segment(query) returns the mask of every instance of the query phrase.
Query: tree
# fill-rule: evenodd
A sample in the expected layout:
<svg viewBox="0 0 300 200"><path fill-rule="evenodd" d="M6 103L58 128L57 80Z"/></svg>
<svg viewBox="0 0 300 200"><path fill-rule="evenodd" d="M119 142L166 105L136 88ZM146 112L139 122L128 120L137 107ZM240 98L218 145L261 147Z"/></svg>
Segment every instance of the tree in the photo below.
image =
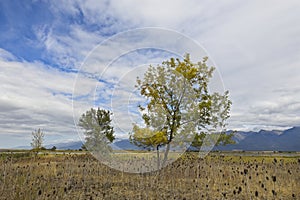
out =
<svg viewBox="0 0 300 200"><path fill-rule="evenodd" d="M80 149L84 151L86 151L87 150L85 145L83 143Z"/></svg>
<svg viewBox="0 0 300 200"><path fill-rule="evenodd" d="M110 125L111 121L110 115L111 117L111 115L110 111L98 108L97 110L92 108L91 109L87 111L80 117L78 125L86 131L84 131L85 139L85 143L84 145L88 150L95 151L104 155L110 151L111 149L107 144L112 143L115 138L114 134L114 130L112 126Z"/></svg>
<svg viewBox="0 0 300 200"><path fill-rule="evenodd" d="M34 131L33 133L32 131L32 140L31 145L34 150L41 150L44 139L44 134L40 128L39 129Z"/></svg>
<svg viewBox="0 0 300 200"><path fill-rule="evenodd" d="M142 96L147 99L147 104L138 106L143 114L142 117L146 125L145 129L138 128L135 123L131 137L137 144L149 145L152 141L151 139L145 139L149 131L155 135L160 132L160 139L155 141L152 145L158 147L165 147L164 156L162 166L166 163L171 144L181 146L192 143L196 135L202 132L209 133L219 133L224 132L226 124L225 122L228 118L231 104L227 91L223 94L209 92L208 84L213 75L214 67L208 67L206 63L209 58L205 57L202 62L193 63L190 58L190 54L186 54L182 60L172 58L155 67L150 65L146 72L142 80L138 77L136 86Z"/></svg>
<svg viewBox="0 0 300 200"><path fill-rule="evenodd" d="M55 146L54 146L49 150L54 151L58 148Z"/></svg>
<svg viewBox="0 0 300 200"><path fill-rule="evenodd" d="M152 130L149 128L141 128L136 125L134 125L133 130L134 134L131 134L130 137L130 141L134 144L138 146L151 149L155 149L157 153L157 166L158 170L160 166L160 159L159 148L167 142L167 138L166 135L165 130L157 131L156 132Z"/></svg>

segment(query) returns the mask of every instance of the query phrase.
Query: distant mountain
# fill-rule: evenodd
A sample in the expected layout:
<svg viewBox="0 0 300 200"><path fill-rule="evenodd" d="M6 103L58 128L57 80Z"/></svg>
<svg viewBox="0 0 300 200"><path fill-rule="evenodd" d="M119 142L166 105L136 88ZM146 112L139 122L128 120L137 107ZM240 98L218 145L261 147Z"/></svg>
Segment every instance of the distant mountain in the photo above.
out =
<svg viewBox="0 0 300 200"><path fill-rule="evenodd" d="M236 132L233 139L236 141L236 144L231 145L221 146L214 147L214 150L220 150L229 151L234 150L257 151L300 151L300 127L294 127L284 131L272 130L274 131L261 130L258 132L254 132L252 131L248 132L240 131ZM115 150L143 150L143 147L138 147L133 144L127 139L119 139L110 145ZM48 145L44 146L47 148L51 148L55 145L58 149L65 150L72 149L70 150L80 149L83 143L80 141L71 141L73 142L60 143ZM30 149L30 146L15 147L18 149Z"/></svg>
<svg viewBox="0 0 300 200"><path fill-rule="evenodd" d="M70 142L57 143L46 145L45 144L45 148L50 149L54 146L59 150L77 150L81 148L83 144L83 142L81 141L72 141ZM137 146L131 143L130 142L128 139L120 139L111 144L111 147L115 150L143 150L143 148ZM19 147L15 147L14 149L31 149L31 146L17 146Z"/></svg>
<svg viewBox="0 0 300 200"><path fill-rule="evenodd" d="M11 148L14 149L18 149L29 150L33 147L29 146L18 146L16 147Z"/></svg>
<svg viewBox="0 0 300 200"><path fill-rule="evenodd" d="M83 144L82 141L72 141L70 142L60 143L48 145L44 146L48 149L52 148L54 145L57 149L64 150L77 150L81 148Z"/></svg>
<svg viewBox="0 0 300 200"><path fill-rule="evenodd" d="M83 143L80 141L72 141L70 142L58 143L46 145L44 147L48 149L51 149L54 145L57 149L64 150L72 150L79 149L81 148ZM16 147L12 148L14 149L32 149L32 147L30 146L18 146Z"/></svg>
<svg viewBox="0 0 300 200"><path fill-rule="evenodd" d="M140 150L143 148L138 147L131 143L130 142L128 139L119 139L110 145L114 150ZM46 145L46 148L51 148L54 146L58 147L57 148L57 149L66 150L71 149L69 150L73 150L80 149L81 148L83 143L80 141L72 141L74 142L61 143L49 145Z"/></svg>
<svg viewBox="0 0 300 200"><path fill-rule="evenodd" d="M144 148L136 146L137 145L132 144L129 140L130 139L121 139L111 144L111 147L115 150L144 150Z"/></svg>
<svg viewBox="0 0 300 200"><path fill-rule="evenodd" d="M281 134L278 139L278 143L281 148L286 149L291 149L296 151L300 151L300 127L295 127L285 131L284 134Z"/></svg>
<svg viewBox="0 0 300 200"><path fill-rule="evenodd" d="M218 146L213 149L220 150L234 150L257 151L300 151L300 127L295 127L284 131L280 131L276 130L270 131L262 130L258 132L237 132L233 138L236 142L236 144L224 146Z"/></svg>

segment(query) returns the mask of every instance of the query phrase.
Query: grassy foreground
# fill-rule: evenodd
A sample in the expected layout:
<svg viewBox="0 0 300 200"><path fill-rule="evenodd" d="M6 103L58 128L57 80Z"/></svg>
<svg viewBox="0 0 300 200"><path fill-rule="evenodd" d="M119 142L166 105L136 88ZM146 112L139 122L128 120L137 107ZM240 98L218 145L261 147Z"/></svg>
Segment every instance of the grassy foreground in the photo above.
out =
<svg viewBox="0 0 300 200"><path fill-rule="evenodd" d="M300 199L300 159L299 154L294 156L274 155L242 155L243 153L236 154L212 153L202 159L194 153L188 153L170 165L160 171L144 174L129 174L114 170L102 164L88 154L66 154L55 155L40 155L36 156L0 154L0 199Z"/></svg>

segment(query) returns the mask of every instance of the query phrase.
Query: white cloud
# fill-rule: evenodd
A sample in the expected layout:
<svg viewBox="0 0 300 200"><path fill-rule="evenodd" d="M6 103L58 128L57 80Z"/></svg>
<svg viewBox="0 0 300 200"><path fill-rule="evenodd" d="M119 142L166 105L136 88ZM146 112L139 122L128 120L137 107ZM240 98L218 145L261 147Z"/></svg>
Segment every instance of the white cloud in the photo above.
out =
<svg viewBox="0 0 300 200"><path fill-rule="evenodd" d="M10 60L14 60L17 58L9 52L5 50L0 48L0 55L1 59L6 61Z"/></svg>
<svg viewBox="0 0 300 200"><path fill-rule="evenodd" d="M298 1L290 1L283 3L280 1L253 1L249 2L229 1L224 2L208 1L171 1L150 1L128 1L121 3L114 1L110 5L118 16L141 26L160 26L182 31L198 41L204 45L211 56L218 65L218 67L221 72L226 88L230 90L231 96L233 103L232 116L239 112L243 117L243 121L238 118L233 118L233 123L238 127L243 125L243 123L256 123L260 125L271 123L279 126L290 121L289 125L296 125L300 123L294 115L297 111L296 107L290 106L281 111L282 115L276 115L273 113L266 114L265 120L256 120L258 115L269 107L262 102L268 101L280 106L282 102L278 102L278 94L272 90L283 87L286 92L291 91L294 86L299 84L299 77L300 29L297 25L300 19L300 9ZM300 100L299 93L293 92L290 99L296 101ZM254 106L256 113L251 116L250 114ZM132 12L125 14L129 8ZM291 100L285 104L293 104Z"/></svg>
<svg viewBox="0 0 300 200"><path fill-rule="evenodd" d="M295 86L299 85L300 61L299 57L300 49L300 37L298 37L300 30L299 26L296 25L300 19L299 1L289 1L284 3L277 1L252 1L233 8L228 12L223 12L207 21L203 22L201 27L205 30L203 34L198 34L193 30L194 37L199 41L202 42L216 63L221 72L226 87L230 92L233 101L232 112L230 123L230 128L240 128L245 125L260 127L265 127L272 125L270 128L285 126L294 126L300 124L299 118L295 115L298 111L297 106L289 106L300 101L300 93L294 92ZM274 90L279 88L289 94L289 98L282 102L280 94ZM270 109L270 105L275 105L282 108L279 113L269 112L264 112ZM210 24L215 24L212 29L206 29Z"/></svg>
<svg viewBox="0 0 300 200"><path fill-rule="evenodd" d="M221 73L225 86L230 92L233 103L229 128L265 128L288 127L300 124L299 114L300 91L299 87L300 61L300 29L298 25L300 20L300 10L299 1L291 0L284 2L276 0L241 2L236 0L224 1L208 0L198 1L194 0L188 1L177 0L157 1L142 1L134 0L120 1L114 0L110 1L79 0L75 1L54 1L50 2L50 8L55 18L51 24L34 26L33 31L38 40L34 44L40 48L44 48L43 59L51 61L51 66L41 63L43 61L27 62L14 56L10 52L0 49L1 84L0 91L3 95L0 97L1 115L2 124L0 134L6 133L14 135L28 134L36 127L45 127L51 134L60 133L67 133L74 131L71 100L69 95L73 92L73 84L75 80L75 74L64 72L53 67L79 69L83 61L83 74L79 74L79 82L74 95L92 97L88 103L78 99L75 103L79 109L77 115L93 104L95 87L102 93L97 96L102 104L106 103L103 99L109 99L112 91L109 87L116 86L122 76L124 84L119 89L117 96L121 100L113 105L120 108L132 92L125 84L134 83L137 74L129 74L132 67L150 63L160 63L167 55L159 55L154 52L127 53L123 58L118 56L123 53L142 45L150 47L154 44L167 44L174 48L181 43L174 38L167 42L163 37L150 37L146 40L133 40L135 36L129 34L127 38L123 38L107 47L103 46L97 53L104 55L90 54L91 50L111 35L134 27L139 28L152 26L172 29L181 32L194 39L205 47ZM97 82L95 78L99 78L109 62L117 58L116 63L111 63L110 69L106 72L102 83ZM125 111L117 113L121 126L128 127L128 120L121 119L122 114L129 115ZM187 49L190 44L183 44L181 49Z"/></svg>
<svg viewBox="0 0 300 200"><path fill-rule="evenodd" d="M20 138L25 138L24 142L28 143L24 145L29 145L28 137L34 129L43 128L47 134L65 134L66 137L76 137L74 127L72 113L72 105L71 96L73 89L74 74L62 72L38 62L31 63L23 61L8 61L2 58L0 60L1 74L0 72L1 85L0 89L1 95L0 99L1 105L0 117L1 119L0 134L4 135L13 133L18 134Z"/></svg>

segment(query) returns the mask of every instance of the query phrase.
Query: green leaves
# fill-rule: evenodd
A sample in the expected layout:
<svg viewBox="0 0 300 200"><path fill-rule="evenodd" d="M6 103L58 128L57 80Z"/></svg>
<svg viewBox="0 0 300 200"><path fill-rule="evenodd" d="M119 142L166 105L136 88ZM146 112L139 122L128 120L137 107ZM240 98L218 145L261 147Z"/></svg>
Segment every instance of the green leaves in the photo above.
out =
<svg viewBox="0 0 300 200"><path fill-rule="evenodd" d="M81 118L79 120L78 126L79 126L85 130L85 133L84 131L86 141L85 146L90 150L100 151L100 150L104 152L109 149L108 145L107 144L112 142L115 138L114 134L114 130L112 126L110 125L111 121L110 115L111 117L111 115L110 111L98 108L97 110L92 108L89 110L85 112L87 113L82 114Z"/></svg>
<svg viewBox="0 0 300 200"><path fill-rule="evenodd" d="M208 57L204 57L202 61L196 63L192 62L189 54L185 54L183 60L172 58L155 67L150 65L144 75L143 79L137 78L137 88L142 96L146 97L148 104L144 107L140 106L144 121L147 127L145 128L139 128L135 124L131 139L148 146L160 144L161 145L169 145L175 137L180 138L174 141L191 141L190 136L196 133L195 144L202 144L199 140L203 137L202 133L207 132L215 132L224 129L226 125L225 121L228 120L231 103L227 90L224 94L214 93L209 93L208 85L215 68L207 66ZM149 140L144 139L147 134L153 133L159 133L163 130L164 140L154 140L152 135ZM226 139L225 135L221 135L225 142L226 144ZM143 137L139 137L143 134Z"/></svg>

